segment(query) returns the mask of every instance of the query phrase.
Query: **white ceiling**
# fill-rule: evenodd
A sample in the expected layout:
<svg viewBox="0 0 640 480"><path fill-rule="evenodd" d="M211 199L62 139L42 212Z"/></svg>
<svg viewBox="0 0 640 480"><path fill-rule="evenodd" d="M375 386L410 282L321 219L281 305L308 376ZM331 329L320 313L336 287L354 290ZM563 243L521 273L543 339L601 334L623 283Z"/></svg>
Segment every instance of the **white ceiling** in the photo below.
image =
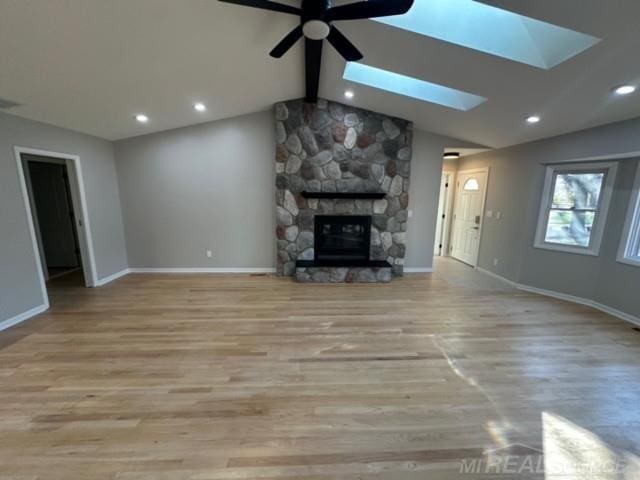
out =
<svg viewBox="0 0 640 480"><path fill-rule="evenodd" d="M0 97L24 104L8 112L114 140L267 109L276 101L304 96L302 47L300 43L281 60L269 58L268 52L296 23L296 17L205 0L0 0ZM331 47L326 47L320 96L343 102L346 88L355 90L354 105L414 120L418 128L497 148L640 115L640 93L624 98L613 98L609 89L624 82L640 83L640 32L640 0L485 0L489 3L602 38L602 43L549 71L519 64L370 21L340 22L339 27L365 53L365 63L488 97L488 102L469 112L460 112L343 81L344 62ZM533 112L544 119L536 126L526 125L522 119ZM192 111L193 102L203 101L210 107L205 115ZM132 117L142 111L152 118L148 125L137 124ZM281 1L297 5L296 0Z"/></svg>

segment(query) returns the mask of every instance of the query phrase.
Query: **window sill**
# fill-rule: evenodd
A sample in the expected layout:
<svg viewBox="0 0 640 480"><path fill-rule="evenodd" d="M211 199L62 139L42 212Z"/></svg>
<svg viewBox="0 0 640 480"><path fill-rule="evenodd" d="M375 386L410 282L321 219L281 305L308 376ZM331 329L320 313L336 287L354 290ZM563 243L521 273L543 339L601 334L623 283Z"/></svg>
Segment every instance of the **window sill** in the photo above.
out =
<svg viewBox="0 0 640 480"><path fill-rule="evenodd" d="M623 264L636 267L640 267L640 259L635 259L623 257L621 258L617 258L617 262Z"/></svg>
<svg viewBox="0 0 640 480"><path fill-rule="evenodd" d="M598 257L600 252L591 249L587 249L576 247L565 246L553 244L541 243L534 244L534 248L552 251L560 253L578 254L579 255Z"/></svg>

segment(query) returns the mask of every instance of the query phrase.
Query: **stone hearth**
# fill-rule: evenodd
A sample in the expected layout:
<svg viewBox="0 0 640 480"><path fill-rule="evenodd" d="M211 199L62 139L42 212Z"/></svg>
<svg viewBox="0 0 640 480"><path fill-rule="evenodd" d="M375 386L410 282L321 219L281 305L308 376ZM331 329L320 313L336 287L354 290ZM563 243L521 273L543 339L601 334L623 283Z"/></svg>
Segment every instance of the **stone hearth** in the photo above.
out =
<svg viewBox="0 0 640 480"><path fill-rule="evenodd" d="M296 275L300 281L390 281L392 269L394 275L402 275L406 248L406 233L408 216L410 169L412 153L412 122L320 99L317 104L306 103L302 100L294 100L275 105L276 133L277 145L276 150L277 268L278 274L288 276ZM296 266L296 261L311 261L315 260L314 243L314 219L316 215L371 215L371 233L370 260L389 262L386 269L353 266L321 267ZM302 192L349 193L385 193L383 199L364 199L304 198Z"/></svg>
<svg viewBox="0 0 640 480"><path fill-rule="evenodd" d="M306 283L389 283L392 279L392 268L387 267L310 267L298 266L296 269L296 277L299 282Z"/></svg>

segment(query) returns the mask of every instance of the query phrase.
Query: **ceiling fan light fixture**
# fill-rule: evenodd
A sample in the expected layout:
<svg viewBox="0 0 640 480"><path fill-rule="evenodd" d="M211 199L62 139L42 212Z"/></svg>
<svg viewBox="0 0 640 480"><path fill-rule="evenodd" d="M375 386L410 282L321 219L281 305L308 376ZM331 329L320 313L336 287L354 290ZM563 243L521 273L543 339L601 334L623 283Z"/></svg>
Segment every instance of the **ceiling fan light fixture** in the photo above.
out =
<svg viewBox="0 0 640 480"><path fill-rule="evenodd" d="M313 40L322 40L326 39L329 35L330 31L330 27L327 23L320 20L310 20L303 24L303 33L306 38Z"/></svg>
<svg viewBox="0 0 640 480"><path fill-rule="evenodd" d="M344 5L334 6L334 0L303 0L300 8L270 0L217 0L221 2L293 15L300 18L300 23L283 38L268 54L274 58L281 58L304 36L306 92L306 100L311 103L317 102L320 79L323 45L325 39L348 62L356 62L362 59L363 55L351 41L337 29L333 22L348 20L361 20L387 16L403 15L410 10L415 0L362 0Z"/></svg>

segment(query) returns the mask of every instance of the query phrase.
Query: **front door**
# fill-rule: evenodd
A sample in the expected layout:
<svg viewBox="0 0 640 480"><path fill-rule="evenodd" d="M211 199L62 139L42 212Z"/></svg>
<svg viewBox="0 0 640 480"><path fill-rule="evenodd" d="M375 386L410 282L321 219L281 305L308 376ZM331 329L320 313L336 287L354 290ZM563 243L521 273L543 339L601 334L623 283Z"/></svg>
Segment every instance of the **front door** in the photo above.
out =
<svg viewBox="0 0 640 480"><path fill-rule="evenodd" d="M477 265L480 240L480 233L483 217L484 200L488 175L486 171L479 171L467 172L461 171L458 175L456 198L454 207L452 248L451 255L455 258L473 266Z"/></svg>

